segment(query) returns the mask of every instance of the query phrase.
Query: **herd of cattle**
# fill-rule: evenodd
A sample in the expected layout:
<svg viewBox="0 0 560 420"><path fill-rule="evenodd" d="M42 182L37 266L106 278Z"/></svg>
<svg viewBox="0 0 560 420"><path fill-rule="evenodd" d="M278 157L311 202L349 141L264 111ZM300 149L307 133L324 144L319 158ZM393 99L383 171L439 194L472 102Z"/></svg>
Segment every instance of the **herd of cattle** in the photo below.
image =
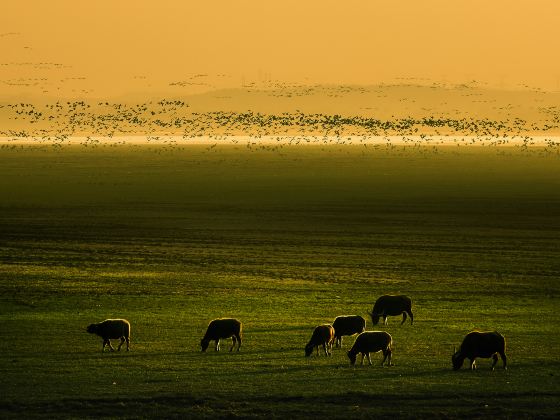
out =
<svg viewBox="0 0 560 420"><path fill-rule="evenodd" d="M314 330L311 338L305 348L305 355L310 356L315 348L319 355L319 347L323 348L325 355L332 355L332 346L342 347L342 337L358 334L352 347L347 353L351 364L354 365L358 354L361 354L361 365L366 357L371 366L370 353L382 352L383 356L382 367L387 361L387 365L391 366L392 348L392 338L390 334L384 331L365 331L366 320L359 315L337 316L332 324L319 325ZM492 358L493 362L491 367L493 371L500 355L505 370L507 366L507 358L505 352L505 338L497 332L484 332L474 331L467 334L459 348L452 356L453 370L461 369L465 359L469 359L471 369L475 369L475 358ZM220 318L210 322L201 343L202 352L206 351L211 341L215 341L215 350L219 352L221 339L232 338L231 352L236 346L239 352L242 342L242 324L239 320L230 318ZM402 295L383 295L375 303L371 313L372 324L377 325L381 317L386 326L388 316L403 316L401 326L405 322L408 316L413 324L412 302L409 297ZM107 345L114 352L110 339L120 339L119 350L126 341L127 352L130 347L130 323L124 319L108 319L103 322L92 324L87 327L87 332L100 336L103 340L102 352Z"/></svg>

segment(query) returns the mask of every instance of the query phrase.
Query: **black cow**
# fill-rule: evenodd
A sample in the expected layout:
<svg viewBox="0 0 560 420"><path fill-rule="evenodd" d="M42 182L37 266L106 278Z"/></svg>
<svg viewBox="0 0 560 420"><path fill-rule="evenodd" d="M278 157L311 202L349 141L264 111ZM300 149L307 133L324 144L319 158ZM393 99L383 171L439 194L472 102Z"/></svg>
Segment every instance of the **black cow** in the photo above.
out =
<svg viewBox="0 0 560 420"><path fill-rule="evenodd" d="M491 368L493 371L498 359L498 353L502 360L504 369L507 369L507 358L505 352L505 337L497 332L485 332L473 331L466 335L458 351L453 354L452 359L453 370L457 370L461 368L465 359L469 359L471 370L476 369L475 360L477 357L484 358L492 358L493 362Z"/></svg>
<svg viewBox="0 0 560 420"><path fill-rule="evenodd" d="M357 354L361 353L361 365L363 365L364 356L366 356L370 365L372 364L370 356L370 353L376 353L381 351L384 356L381 365L383 365L387 359L388 366L392 366L391 360L392 358L392 339L391 335L383 331L367 331L358 335L351 349L347 353L351 364L354 365L356 361Z"/></svg>
<svg viewBox="0 0 560 420"><path fill-rule="evenodd" d="M87 333L95 334L101 337L103 340L102 352L107 345L111 351L115 351L111 344L110 339L121 339L118 349L120 351L122 345L126 342L126 350L129 351L130 347L130 329L131 329L129 321L122 319L108 319L99 323L90 324L87 328Z"/></svg>
<svg viewBox="0 0 560 420"><path fill-rule="evenodd" d="M316 327L313 332L311 339L305 347L305 356L308 357L312 354L314 348L318 349L317 350L317 355L319 355L319 346L322 346L324 350L326 356L331 356L332 345L334 340L334 328L329 324L324 324Z"/></svg>
<svg viewBox="0 0 560 420"><path fill-rule="evenodd" d="M413 314L411 310L412 303L410 298L404 295L383 295L377 299L370 314L372 320L372 324L375 325L379 322L380 317L382 317L385 325L387 324L387 316L394 316L403 315L403 319L401 325L405 322L408 313L411 320L411 325L413 322Z"/></svg>
<svg viewBox="0 0 560 420"><path fill-rule="evenodd" d="M205 352L209 345L210 341L215 341L215 351L220 351L220 339L232 338L232 345L229 352L231 352L237 343L238 346L237 351L239 351L242 343L242 324L239 320L230 318L213 319L209 324L206 332L201 341L202 352Z"/></svg>
<svg viewBox="0 0 560 420"><path fill-rule="evenodd" d="M365 330L365 326L366 322L364 318L358 315L347 315L345 316L340 316L336 317L332 325L335 331L335 337L336 347L341 347L342 341L342 336L348 336L361 333Z"/></svg>

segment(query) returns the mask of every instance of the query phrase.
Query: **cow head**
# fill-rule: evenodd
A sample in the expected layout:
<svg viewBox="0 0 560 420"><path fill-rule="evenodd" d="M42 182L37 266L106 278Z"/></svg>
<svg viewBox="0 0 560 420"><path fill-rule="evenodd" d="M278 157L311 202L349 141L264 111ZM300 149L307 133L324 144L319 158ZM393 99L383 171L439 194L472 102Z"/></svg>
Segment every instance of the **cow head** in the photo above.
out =
<svg viewBox="0 0 560 420"><path fill-rule="evenodd" d="M96 334L98 329L98 325L96 324L90 324L87 328L87 332L91 334Z"/></svg>
<svg viewBox="0 0 560 420"><path fill-rule="evenodd" d="M460 351L456 352L452 355L452 360L453 370L459 370L462 366L465 358Z"/></svg>
<svg viewBox="0 0 560 420"><path fill-rule="evenodd" d="M310 343L305 346L305 356L308 357L310 356L313 351L314 346Z"/></svg>
<svg viewBox="0 0 560 420"><path fill-rule="evenodd" d="M209 345L210 340L204 339L205 338L201 339L201 348L202 352L205 352Z"/></svg>
<svg viewBox="0 0 560 420"><path fill-rule="evenodd" d="M380 317L380 315L378 314L374 314L372 311L371 313L367 313L370 315L372 322L373 325L377 325L379 321Z"/></svg>
<svg viewBox="0 0 560 420"><path fill-rule="evenodd" d="M354 365L356 360L356 354L349 351L347 353L348 357L350 360L351 365Z"/></svg>

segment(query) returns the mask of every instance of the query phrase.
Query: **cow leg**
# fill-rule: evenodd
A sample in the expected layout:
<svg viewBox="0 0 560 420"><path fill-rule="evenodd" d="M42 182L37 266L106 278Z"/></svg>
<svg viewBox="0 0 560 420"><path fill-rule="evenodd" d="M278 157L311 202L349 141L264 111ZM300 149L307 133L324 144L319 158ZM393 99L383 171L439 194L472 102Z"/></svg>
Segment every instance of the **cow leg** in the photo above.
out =
<svg viewBox="0 0 560 420"><path fill-rule="evenodd" d="M236 339L235 335L233 336L232 337L232 345L230 349L230 351L231 353L236 344Z"/></svg>
<svg viewBox="0 0 560 420"><path fill-rule="evenodd" d="M108 346L110 350L110 351L114 351L114 348L113 348L109 339L106 339L104 342L104 348L106 344L107 346L108 344Z"/></svg>
<svg viewBox="0 0 560 420"><path fill-rule="evenodd" d="M491 370L493 371L498 361L498 356L499 355L495 354L492 357L493 363L492 361Z"/></svg>
<svg viewBox="0 0 560 420"><path fill-rule="evenodd" d="M402 325L404 324L407 318L407 314L408 313L404 312L402 313L403 317L401 324Z"/></svg>
<svg viewBox="0 0 560 420"><path fill-rule="evenodd" d="M128 337L126 337L126 350L129 351L130 351L130 338Z"/></svg>
<svg viewBox="0 0 560 420"><path fill-rule="evenodd" d="M387 358L388 358L387 363L388 366L393 366L392 361L392 351L390 348L386 350Z"/></svg>
<svg viewBox="0 0 560 420"><path fill-rule="evenodd" d="M371 367L372 363L370 354L369 352L367 353L366 354L368 361L368 362Z"/></svg>
<svg viewBox="0 0 560 420"><path fill-rule="evenodd" d="M364 357L364 353L361 353L361 361L360 365L363 365Z"/></svg>
<svg viewBox="0 0 560 420"><path fill-rule="evenodd" d="M383 353L384 357L381 363L381 366L383 366L387 358L389 353L388 352L387 350L383 350Z"/></svg>
<svg viewBox="0 0 560 420"><path fill-rule="evenodd" d="M411 326L413 323L413 315L412 311L407 311L407 312L410 317L411 321Z"/></svg>
<svg viewBox="0 0 560 420"><path fill-rule="evenodd" d="M384 325L387 325L388 324L387 317L386 315L383 315Z"/></svg>
<svg viewBox="0 0 560 420"><path fill-rule="evenodd" d="M241 346L242 340L240 335L236 335L237 341L238 346L237 351L239 351Z"/></svg>
<svg viewBox="0 0 560 420"><path fill-rule="evenodd" d="M328 350L328 344L326 343L324 343L322 344L325 355L326 356L328 356L329 355Z"/></svg>
<svg viewBox="0 0 560 420"><path fill-rule="evenodd" d="M470 361L470 366L471 370L475 370L476 369L476 365L474 357L473 359L469 359Z"/></svg>
<svg viewBox="0 0 560 420"><path fill-rule="evenodd" d="M215 351L219 351L220 349L220 340L218 339L216 340L215 341Z"/></svg>
<svg viewBox="0 0 560 420"><path fill-rule="evenodd" d="M120 343L117 349L119 352L121 348L125 341L125 337L123 335L120 339Z"/></svg>
<svg viewBox="0 0 560 420"><path fill-rule="evenodd" d="M503 368L506 369L507 369L507 358L505 354L505 352L501 352L499 353L503 363Z"/></svg>

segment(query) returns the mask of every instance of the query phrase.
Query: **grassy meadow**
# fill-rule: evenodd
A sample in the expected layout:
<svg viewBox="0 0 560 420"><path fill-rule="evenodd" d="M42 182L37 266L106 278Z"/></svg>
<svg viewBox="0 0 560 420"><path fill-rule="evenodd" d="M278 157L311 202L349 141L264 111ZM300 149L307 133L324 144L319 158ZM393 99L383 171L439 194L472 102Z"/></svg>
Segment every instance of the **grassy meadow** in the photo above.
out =
<svg viewBox="0 0 560 420"><path fill-rule="evenodd" d="M0 418L102 417L306 417L349 418L372 417L554 417L560 416L560 346L558 305L560 293L560 157L537 148L429 147L292 146L268 148L186 146L167 149L156 146L85 147L40 145L0 150ZM375 365L350 367L346 353L354 339L348 337L332 357L304 357L304 347L315 327L345 313L366 316L378 296L388 293L405 293L413 299L414 326L393 317L384 329L393 336L393 367L380 368L381 355L372 356ZM509 369L490 372L490 360L478 360L478 370L452 372L450 359L454 348L471 329L497 330L506 336ZM244 322L244 340L240 353L228 354L229 343L223 343L221 352L200 353L199 343L210 319L235 316ZM101 354L101 338L85 333L86 325L113 317L127 318L132 324L132 351Z"/></svg>

